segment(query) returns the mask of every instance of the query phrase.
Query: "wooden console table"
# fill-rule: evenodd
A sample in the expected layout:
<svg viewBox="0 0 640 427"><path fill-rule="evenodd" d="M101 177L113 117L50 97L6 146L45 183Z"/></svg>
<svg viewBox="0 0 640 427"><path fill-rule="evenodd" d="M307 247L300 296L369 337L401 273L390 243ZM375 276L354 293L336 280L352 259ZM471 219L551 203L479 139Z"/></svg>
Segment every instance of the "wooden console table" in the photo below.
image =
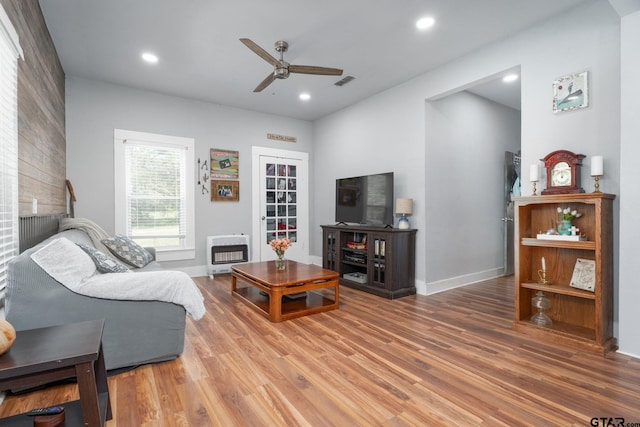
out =
<svg viewBox="0 0 640 427"><path fill-rule="evenodd" d="M65 407L65 426L83 426L93 427L104 426L105 420L111 419L111 409L101 340L105 320L95 320L30 330L18 331L15 343L7 352L0 357L0 390L34 387L60 380L77 377L80 401L65 403L55 402L47 406L60 405ZM33 426L33 418L23 414L0 419L0 426Z"/></svg>
<svg viewBox="0 0 640 427"><path fill-rule="evenodd" d="M272 322L277 322L316 313L337 309L339 305L339 295L338 274L334 272L315 265L298 263L294 261L287 260L287 266L285 270L281 271L276 270L275 261L270 261L241 264L232 266L232 293L239 297L250 306L256 309ZM334 288L334 300L309 291L318 290L326 288ZM306 292L306 297L302 299L282 302L284 296ZM249 283L250 287L237 288L237 279Z"/></svg>

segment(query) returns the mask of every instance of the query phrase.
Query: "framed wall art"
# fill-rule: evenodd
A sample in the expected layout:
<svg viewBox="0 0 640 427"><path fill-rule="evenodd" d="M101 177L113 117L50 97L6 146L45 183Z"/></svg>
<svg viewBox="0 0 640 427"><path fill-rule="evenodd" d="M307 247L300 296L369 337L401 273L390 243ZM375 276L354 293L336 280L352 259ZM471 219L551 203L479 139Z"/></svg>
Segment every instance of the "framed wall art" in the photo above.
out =
<svg viewBox="0 0 640 427"><path fill-rule="evenodd" d="M210 178L234 179L238 179L239 175L239 152L235 151L212 148L210 151Z"/></svg>
<svg viewBox="0 0 640 427"><path fill-rule="evenodd" d="M581 73L565 76L558 79L553 82L553 112L557 113L585 108L589 106L588 80L588 72L586 71Z"/></svg>
<svg viewBox="0 0 640 427"><path fill-rule="evenodd" d="M239 181L225 180L211 180L211 201L239 201Z"/></svg>

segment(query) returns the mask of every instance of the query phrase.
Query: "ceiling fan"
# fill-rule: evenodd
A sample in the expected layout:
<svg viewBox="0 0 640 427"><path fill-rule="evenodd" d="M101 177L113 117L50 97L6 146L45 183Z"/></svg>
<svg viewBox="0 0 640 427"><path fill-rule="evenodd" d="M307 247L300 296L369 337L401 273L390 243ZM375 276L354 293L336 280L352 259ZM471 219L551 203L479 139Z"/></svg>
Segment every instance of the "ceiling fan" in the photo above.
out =
<svg viewBox="0 0 640 427"><path fill-rule="evenodd" d="M275 58L251 40L246 38L242 38L239 40L255 53L269 63L274 66L274 71L265 78L254 90L254 92L260 92L264 89L276 79L285 79L289 77L290 73L312 74L319 75L329 75L340 76L344 72L341 69L302 65L293 65L283 60L284 52L288 51L288 43L285 41L277 41L275 44L275 50L280 53L280 59Z"/></svg>

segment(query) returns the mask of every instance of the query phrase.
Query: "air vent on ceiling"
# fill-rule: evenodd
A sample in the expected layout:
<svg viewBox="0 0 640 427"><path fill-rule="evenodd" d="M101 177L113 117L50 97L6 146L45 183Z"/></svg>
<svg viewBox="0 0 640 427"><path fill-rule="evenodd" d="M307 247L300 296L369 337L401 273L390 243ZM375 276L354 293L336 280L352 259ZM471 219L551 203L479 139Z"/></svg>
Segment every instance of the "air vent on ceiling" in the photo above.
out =
<svg viewBox="0 0 640 427"><path fill-rule="evenodd" d="M342 86L350 82L356 78L352 76L347 76L335 83L336 86Z"/></svg>

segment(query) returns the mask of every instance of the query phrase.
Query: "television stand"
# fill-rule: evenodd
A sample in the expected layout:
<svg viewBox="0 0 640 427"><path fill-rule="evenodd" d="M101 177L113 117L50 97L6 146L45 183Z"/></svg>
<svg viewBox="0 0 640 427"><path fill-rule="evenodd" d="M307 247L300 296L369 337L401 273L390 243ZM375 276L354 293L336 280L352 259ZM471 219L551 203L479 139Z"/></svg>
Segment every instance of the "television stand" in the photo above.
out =
<svg viewBox="0 0 640 427"><path fill-rule="evenodd" d="M415 281L415 237L418 230L412 229L398 229L382 227L323 225L323 268L339 272L339 284L391 299L416 294Z"/></svg>

